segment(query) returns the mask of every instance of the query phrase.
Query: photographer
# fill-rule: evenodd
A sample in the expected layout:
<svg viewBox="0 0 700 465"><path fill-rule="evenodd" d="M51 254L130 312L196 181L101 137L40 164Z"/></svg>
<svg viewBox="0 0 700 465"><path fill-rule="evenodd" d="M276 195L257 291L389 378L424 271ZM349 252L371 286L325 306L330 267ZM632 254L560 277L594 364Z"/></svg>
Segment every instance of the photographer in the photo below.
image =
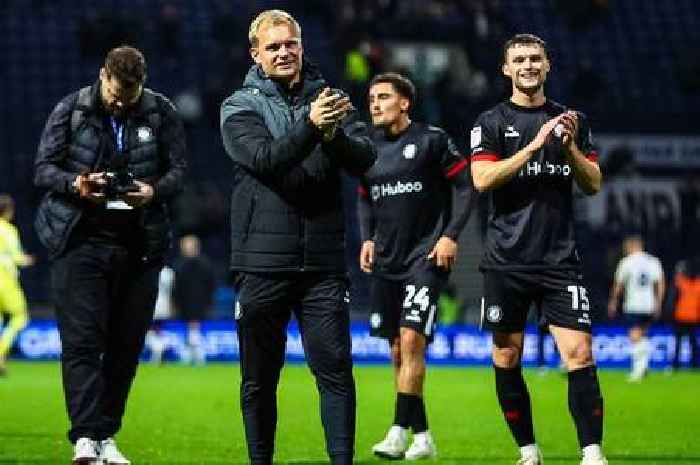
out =
<svg viewBox="0 0 700 465"><path fill-rule="evenodd" d="M67 437L75 444L74 464L91 463L98 459L111 464L129 464L116 447L113 436L120 428L127 398L154 309L159 274L169 242L169 222L166 203L180 188L185 169L184 127L168 98L143 87L146 76L146 64L142 53L133 47L122 46L108 52L97 82L65 97L51 113L42 134L35 163L35 186L48 190L39 208L36 220L37 233L52 258L52 288L62 346L62 366L63 384L71 427Z"/></svg>

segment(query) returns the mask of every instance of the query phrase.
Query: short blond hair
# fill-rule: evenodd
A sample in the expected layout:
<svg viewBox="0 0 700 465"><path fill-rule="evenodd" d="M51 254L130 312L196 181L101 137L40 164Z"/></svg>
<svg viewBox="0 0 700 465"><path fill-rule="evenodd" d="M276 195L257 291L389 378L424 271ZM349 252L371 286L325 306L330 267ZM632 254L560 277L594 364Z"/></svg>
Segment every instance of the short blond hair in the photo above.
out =
<svg viewBox="0 0 700 465"><path fill-rule="evenodd" d="M264 11L257 16L251 23L248 35L251 47L254 48L258 46L258 34L264 25L275 26L285 24L290 25L300 40L301 38L301 27L294 17L285 11L274 9Z"/></svg>

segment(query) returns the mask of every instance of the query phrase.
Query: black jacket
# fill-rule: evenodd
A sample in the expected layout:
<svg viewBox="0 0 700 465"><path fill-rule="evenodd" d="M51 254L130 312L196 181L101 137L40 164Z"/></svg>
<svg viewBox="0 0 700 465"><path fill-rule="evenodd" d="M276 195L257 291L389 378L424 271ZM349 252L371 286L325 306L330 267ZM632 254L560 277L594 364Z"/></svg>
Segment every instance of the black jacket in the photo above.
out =
<svg viewBox="0 0 700 465"><path fill-rule="evenodd" d="M224 146L234 163L234 174L231 207L231 268L238 271L259 272L298 271L345 271L345 230L342 195L341 168L355 176L363 174L374 162L376 155L373 145L367 138L348 137L340 128L332 141L322 144L322 135L308 119L310 103L327 84L313 67L305 62L301 87L289 93L264 75L259 66L253 66L248 73L243 87L223 102L221 110L221 128Z"/></svg>
<svg viewBox="0 0 700 465"><path fill-rule="evenodd" d="M89 204L72 191L71 185L78 174L95 171L114 150L114 135L100 104L99 82L84 90L75 92L62 99L51 113L42 134L35 163L35 186L48 190L39 207L35 223L38 236L53 258L64 251L74 227ZM154 187L153 201L140 209L140 230L134 232L145 258L162 257L169 246L169 217L166 202L180 190L186 167L184 129L176 110L167 98L148 89L144 89L137 108L130 112L125 121L125 146L124 153L128 160L128 167L137 179Z"/></svg>

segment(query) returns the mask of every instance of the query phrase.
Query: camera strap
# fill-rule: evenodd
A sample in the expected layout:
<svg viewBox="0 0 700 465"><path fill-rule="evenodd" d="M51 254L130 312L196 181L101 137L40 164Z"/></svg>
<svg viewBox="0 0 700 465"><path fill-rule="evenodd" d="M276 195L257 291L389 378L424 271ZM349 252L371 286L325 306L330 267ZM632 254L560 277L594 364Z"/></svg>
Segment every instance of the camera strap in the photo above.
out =
<svg viewBox="0 0 700 465"><path fill-rule="evenodd" d="M110 119L111 125L114 132L116 143L117 156L119 157L123 156L124 146L124 128L125 124L122 122L118 122L116 118L112 116ZM121 199L116 200L108 200L104 206L109 210L132 210L133 208Z"/></svg>
<svg viewBox="0 0 700 465"><path fill-rule="evenodd" d="M116 142L117 153L120 155L124 152L124 128L125 124L122 122L118 122L116 118L112 116L110 119Z"/></svg>

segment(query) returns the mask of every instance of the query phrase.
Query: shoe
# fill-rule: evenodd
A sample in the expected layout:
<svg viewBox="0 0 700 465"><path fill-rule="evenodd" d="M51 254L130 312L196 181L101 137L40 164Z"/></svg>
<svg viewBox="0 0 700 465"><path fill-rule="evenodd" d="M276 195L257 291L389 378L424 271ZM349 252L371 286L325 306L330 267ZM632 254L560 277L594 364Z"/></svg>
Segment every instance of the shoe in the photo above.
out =
<svg viewBox="0 0 700 465"><path fill-rule="evenodd" d="M543 458L541 452L538 450L536 455L522 456L518 461L516 465L543 465Z"/></svg>
<svg viewBox="0 0 700 465"><path fill-rule="evenodd" d="M74 447L74 454L72 462L72 465L97 465L98 456L95 441L85 437L78 439Z"/></svg>
<svg viewBox="0 0 700 465"><path fill-rule="evenodd" d="M600 444L591 444L591 445L584 447L582 451L582 459L579 465L608 465L608 461L604 458Z"/></svg>
<svg viewBox="0 0 700 465"><path fill-rule="evenodd" d="M108 438L100 442L99 446L100 452L99 457L104 465L131 465L131 463L128 459L124 457L117 447L115 440L112 438Z"/></svg>
<svg viewBox="0 0 700 465"><path fill-rule="evenodd" d="M394 425L389 430L384 440L376 444L372 448L372 452L379 457L389 459L402 459L408 447L407 442L407 437L408 433L407 429Z"/></svg>
<svg viewBox="0 0 700 465"><path fill-rule="evenodd" d="M581 460L580 465L608 465L608 461L605 457L599 456L601 457L585 457Z"/></svg>
<svg viewBox="0 0 700 465"><path fill-rule="evenodd" d="M405 451L404 458L406 460L417 460L435 458L437 455L437 450L433 439L429 431L425 431L414 435L413 441L409 448Z"/></svg>

